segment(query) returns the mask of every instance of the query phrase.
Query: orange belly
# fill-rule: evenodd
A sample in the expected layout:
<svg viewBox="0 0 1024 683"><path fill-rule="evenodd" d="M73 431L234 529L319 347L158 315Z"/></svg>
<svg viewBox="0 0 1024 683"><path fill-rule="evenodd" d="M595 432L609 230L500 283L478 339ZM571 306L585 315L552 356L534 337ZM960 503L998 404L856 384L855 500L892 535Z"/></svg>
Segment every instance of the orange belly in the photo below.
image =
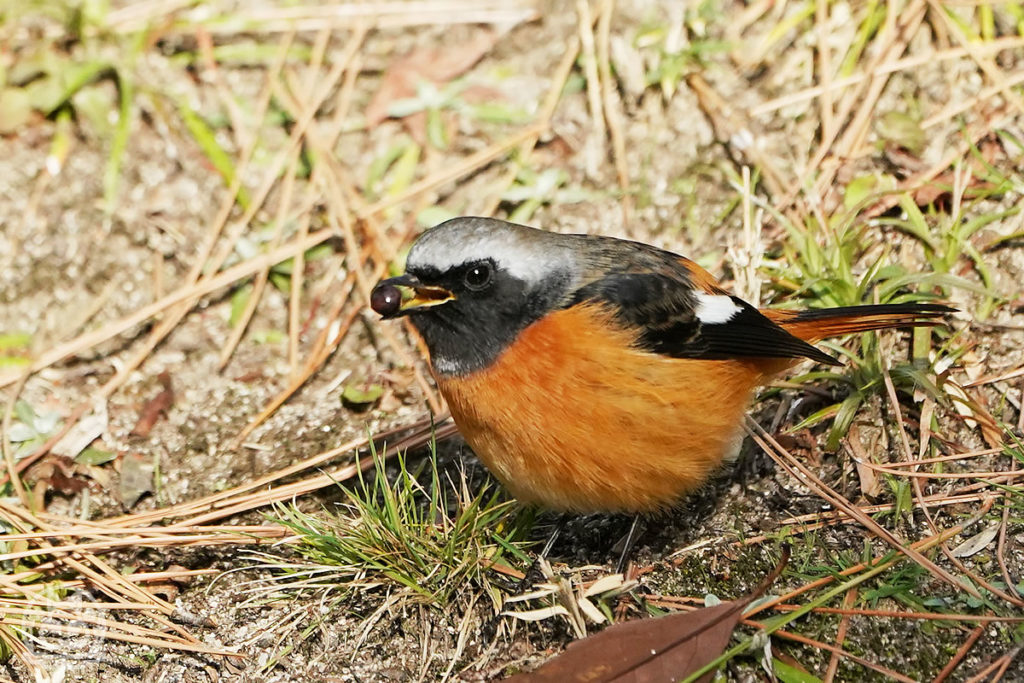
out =
<svg viewBox="0 0 1024 683"><path fill-rule="evenodd" d="M741 421L752 391L767 371L763 361L674 359L635 349L632 333L615 326L600 308L577 306L548 315L522 332L516 342L487 369L460 377L438 377L438 384L465 439L494 475L520 500L558 510L581 512L604 511L640 512L665 507L701 484L722 459L736 453L741 439Z"/></svg>

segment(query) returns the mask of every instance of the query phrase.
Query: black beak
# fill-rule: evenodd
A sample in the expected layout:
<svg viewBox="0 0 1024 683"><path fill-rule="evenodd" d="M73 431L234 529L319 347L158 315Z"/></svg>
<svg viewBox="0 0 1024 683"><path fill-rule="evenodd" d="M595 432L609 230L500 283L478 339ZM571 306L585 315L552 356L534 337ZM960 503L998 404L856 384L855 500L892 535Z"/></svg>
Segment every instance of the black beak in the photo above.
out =
<svg viewBox="0 0 1024 683"><path fill-rule="evenodd" d="M440 287L424 285L414 275L406 274L379 282L371 294L371 308L385 319L395 318L415 310L443 304L455 298L452 292Z"/></svg>

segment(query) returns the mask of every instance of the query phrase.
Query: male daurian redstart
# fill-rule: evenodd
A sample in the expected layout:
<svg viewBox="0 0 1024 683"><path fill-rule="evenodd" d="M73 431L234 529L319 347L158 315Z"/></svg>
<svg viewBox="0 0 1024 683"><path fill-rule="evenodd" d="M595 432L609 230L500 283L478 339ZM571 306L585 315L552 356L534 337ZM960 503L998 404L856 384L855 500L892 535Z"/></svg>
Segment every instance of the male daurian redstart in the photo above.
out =
<svg viewBox="0 0 1024 683"><path fill-rule="evenodd" d="M558 234L493 219L468 217L452 219L425 232L409 250L405 275L381 281L372 294L371 307L386 319L407 315L426 341L433 373L462 436L491 471L518 499L556 510L578 512L644 512L666 507L701 484L718 464L738 451L742 437L741 422L755 387L804 358L832 365L841 364L809 343L825 338L863 331L924 324L955 309L937 304L889 304L800 311L760 310L725 291L709 273L687 258L641 243L594 235Z"/></svg>

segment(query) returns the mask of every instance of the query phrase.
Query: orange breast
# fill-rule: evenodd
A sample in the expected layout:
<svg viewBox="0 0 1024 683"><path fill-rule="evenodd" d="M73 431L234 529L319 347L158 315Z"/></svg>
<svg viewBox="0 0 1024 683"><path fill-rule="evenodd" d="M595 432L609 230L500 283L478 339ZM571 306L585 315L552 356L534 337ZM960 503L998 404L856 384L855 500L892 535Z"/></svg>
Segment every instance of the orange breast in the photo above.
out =
<svg viewBox="0 0 1024 683"><path fill-rule="evenodd" d="M465 439L495 476L519 499L559 510L640 512L667 506L702 483L713 468L739 448L741 420L752 391L764 374L757 361L673 359L636 349L632 334L615 326L606 312L596 307L577 306L551 314L529 327L490 368L457 378L438 377L438 384Z"/></svg>

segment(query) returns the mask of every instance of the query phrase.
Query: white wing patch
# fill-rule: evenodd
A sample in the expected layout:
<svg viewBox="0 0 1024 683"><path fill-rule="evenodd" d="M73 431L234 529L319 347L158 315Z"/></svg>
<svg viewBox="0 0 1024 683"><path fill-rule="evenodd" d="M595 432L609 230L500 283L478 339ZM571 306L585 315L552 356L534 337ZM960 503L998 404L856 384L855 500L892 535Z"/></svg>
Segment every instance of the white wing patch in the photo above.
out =
<svg viewBox="0 0 1024 683"><path fill-rule="evenodd" d="M732 319L741 309L732 299L730 295L716 295L700 292L696 294L697 300L696 317L704 324L723 324Z"/></svg>

